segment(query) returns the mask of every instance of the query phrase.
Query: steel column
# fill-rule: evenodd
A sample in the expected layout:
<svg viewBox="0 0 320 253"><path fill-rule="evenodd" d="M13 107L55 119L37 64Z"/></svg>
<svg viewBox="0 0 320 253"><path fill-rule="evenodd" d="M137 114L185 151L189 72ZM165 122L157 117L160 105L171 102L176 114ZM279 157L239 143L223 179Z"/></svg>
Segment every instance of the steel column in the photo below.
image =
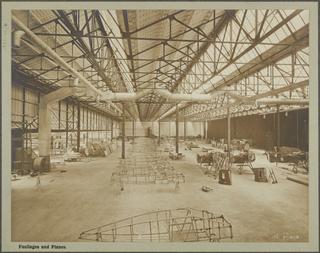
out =
<svg viewBox="0 0 320 253"><path fill-rule="evenodd" d="M204 126L204 137L202 138L206 139L206 130L207 132L206 125L206 121L203 122Z"/></svg>
<svg viewBox="0 0 320 253"><path fill-rule="evenodd" d="M184 141L186 141L186 119L184 119Z"/></svg>
<svg viewBox="0 0 320 253"><path fill-rule="evenodd" d="M80 148L80 143L81 131L80 126L81 128L81 120L80 111L81 113L80 108L80 103L78 103L77 108L77 117L78 115L77 120L77 152L79 152Z"/></svg>
<svg viewBox="0 0 320 253"><path fill-rule="evenodd" d="M277 147L279 151L280 143L281 143L280 140L281 136L280 135L280 118L279 105L277 105L277 113L276 111L277 117L277 132L276 130L277 134Z"/></svg>
<svg viewBox="0 0 320 253"><path fill-rule="evenodd" d="M58 128L60 131L61 127L61 101L59 101L58 104ZM61 136L60 137L61 139Z"/></svg>
<svg viewBox="0 0 320 253"><path fill-rule="evenodd" d="M87 106L86 115L86 128L87 130L86 135L87 133L86 138L86 145L88 145L89 137L89 111Z"/></svg>
<svg viewBox="0 0 320 253"><path fill-rule="evenodd" d="M177 104L176 106L176 152L178 155L179 151L179 109Z"/></svg>
<svg viewBox="0 0 320 253"><path fill-rule="evenodd" d="M296 134L297 132L296 137L296 143L298 148L299 146L299 110L297 110L296 113Z"/></svg>
<svg viewBox="0 0 320 253"><path fill-rule="evenodd" d="M228 106L227 111L227 143L228 155L230 159L230 154L231 138L231 126L230 117L231 119L230 114L230 109Z"/></svg>
<svg viewBox="0 0 320 253"><path fill-rule="evenodd" d="M26 123L25 118L26 114L25 116L26 110L25 111L26 95L26 91L24 86L22 90L23 94L21 95L23 95L22 108L22 125L23 133L25 133ZM27 141L26 143L26 148L27 146Z"/></svg>
<svg viewBox="0 0 320 253"><path fill-rule="evenodd" d="M133 142L134 144L135 132L135 121L133 120L132 130L133 132L132 137L133 135Z"/></svg>
<svg viewBox="0 0 320 253"><path fill-rule="evenodd" d="M122 117L122 157L121 155L122 159L125 159L125 115L123 110Z"/></svg>
<svg viewBox="0 0 320 253"><path fill-rule="evenodd" d="M160 146L160 121L158 121L158 143Z"/></svg>
<svg viewBox="0 0 320 253"><path fill-rule="evenodd" d="M111 141L113 138L113 119L111 119Z"/></svg>
<svg viewBox="0 0 320 253"><path fill-rule="evenodd" d="M68 116L69 107L68 109L69 105L67 101L66 102L66 140L65 145L66 143L66 150L68 147L68 141L69 125L69 114Z"/></svg>

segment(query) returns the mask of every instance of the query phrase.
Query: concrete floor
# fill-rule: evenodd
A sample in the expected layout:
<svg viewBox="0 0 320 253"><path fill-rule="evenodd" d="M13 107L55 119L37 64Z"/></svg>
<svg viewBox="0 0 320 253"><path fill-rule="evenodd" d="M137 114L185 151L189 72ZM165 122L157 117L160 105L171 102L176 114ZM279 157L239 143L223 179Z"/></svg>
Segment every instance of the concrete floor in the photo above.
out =
<svg viewBox="0 0 320 253"><path fill-rule="evenodd" d="M19 177L20 180L12 181L12 241L49 241L72 242L79 241L79 234L86 230L134 215L159 209L172 209L186 207L207 210L214 213L223 214L232 225L234 238L226 241L239 242L308 241L308 187L285 179L289 172L278 168L274 168L279 184L255 182L253 174L248 170L240 176L235 168L232 175L232 186L222 185L212 178L205 175L196 163L196 155L201 149L195 149L191 151L184 150L182 145L181 150L186 156L183 161L171 161L177 171L184 173L187 181L176 191L174 185L125 185L125 191L120 191L119 187L110 184L111 175L118 163L121 149L105 158L96 158L88 162L74 162L59 166L46 175L41 175L41 186L36 186L36 179L29 176ZM257 158L254 167L271 165L261 151L255 150ZM205 193L200 189L205 185L211 187L213 191ZM127 143L128 152L133 146ZM136 138L137 143L142 139ZM67 171L62 174L61 169Z"/></svg>

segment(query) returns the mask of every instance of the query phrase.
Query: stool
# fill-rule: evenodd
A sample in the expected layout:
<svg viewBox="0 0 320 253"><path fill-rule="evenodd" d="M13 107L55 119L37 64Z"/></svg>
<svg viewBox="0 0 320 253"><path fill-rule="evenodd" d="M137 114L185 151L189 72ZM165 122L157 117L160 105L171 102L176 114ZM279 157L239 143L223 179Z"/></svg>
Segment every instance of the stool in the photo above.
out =
<svg viewBox="0 0 320 253"><path fill-rule="evenodd" d="M257 182L268 182L266 170L266 168L252 168L252 169L254 173L256 183Z"/></svg>
<svg viewBox="0 0 320 253"><path fill-rule="evenodd" d="M231 185L231 170L219 170L219 184L222 184Z"/></svg>

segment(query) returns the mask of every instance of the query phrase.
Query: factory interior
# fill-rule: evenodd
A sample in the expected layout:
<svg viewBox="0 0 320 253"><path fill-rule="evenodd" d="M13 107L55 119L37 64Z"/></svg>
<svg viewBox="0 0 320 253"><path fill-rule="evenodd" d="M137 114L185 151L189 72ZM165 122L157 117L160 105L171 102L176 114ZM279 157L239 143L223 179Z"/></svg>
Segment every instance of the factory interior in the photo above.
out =
<svg viewBox="0 0 320 253"><path fill-rule="evenodd" d="M11 14L12 27L11 142L11 240L18 242L188 242L308 242L309 207L309 10L262 9L144 10L83 9L53 10L14 10Z"/></svg>

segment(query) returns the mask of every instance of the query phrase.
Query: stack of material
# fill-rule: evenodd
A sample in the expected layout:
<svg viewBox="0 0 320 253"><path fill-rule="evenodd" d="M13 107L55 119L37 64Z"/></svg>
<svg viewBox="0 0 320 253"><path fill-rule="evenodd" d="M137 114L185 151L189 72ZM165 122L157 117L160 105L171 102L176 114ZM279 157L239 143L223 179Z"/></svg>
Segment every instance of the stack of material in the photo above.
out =
<svg viewBox="0 0 320 253"><path fill-rule="evenodd" d="M204 145L203 147L202 145L202 152L208 152L214 150L214 148L213 147L208 145Z"/></svg>
<svg viewBox="0 0 320 253"><path fill-rule="evenodd" d="M190 142L186 143L186 145L187 149L192 150L192 148L199 148L199 145L193 142Z"/></svg>
<svg viewBox="0 0 320 253"><path fill-rule="evenodd" d="M68 162L75 161L79 161L79 160L81 156L80 152L76 152L72 151L69 150L63 157L64 159L64 161L70 161Z"/></svg>
<svg viewBox="0 0 320 253"><path fill-rule="evenodd" d="M267 157L270 162L281 162L298 163L299 161L306 160L307 156L306 152L294 147L290 147L282 146L276 151L267 151L266 153Z"/></svg>
<svg viewBox="0 0 320 253"><path fill-rule="evenodd" d="M87 147L81 147L79 151L82 156L99 157L104 157L115 151L117 148L117 144L115 143L93 143L89 142L87 145Z"/></svg>
<svg viewBox="0 0 320 253"><path fill-rule="evenodd" d="M89 155L95 157L104 157L105 155L104 150L105 152L105 147L98 143L91 143L89 144L88 145L89 151Z"/></svg>
<svg viewBox="0 0 320 253"><path fill-rule="evenodd" d="M170 152L169 154L169 158L172 160L180 160L184 158L185 157L182 153Z"/></svg>
<svg viewBox="0 0 320 253"><path fill-rule="evenodd" d="M36 155L31 148L15 148L13 154L13 167L12 169L13 173L17 173L19 175L24 175L28 174L33 170L33 166L34 160L37 156Z"/></svg>
<svg viewBox="0 0 320 253"><path fill-rule="evenodd" d="M202 154L197 154L197 163L203 164L204 163L211 164L213 161L213 153L206 153Z"/></svg>
<svg viewBox="0 0 320 253"><path fill-rule="evenodd" d="M199 154L197 156L197 162L200 163L201 167L203 170L204 174L209 175L207 176L212 176L215 178L217 177L220 170L229 170L230 165L229 160L229 159L226 153L220 152L211 152L213 153Z"/></svg>
<svg viewBox="0 0 320 253"><path fill-rule="evenodd" d="M231 143L232 149L237 150L244 150L246 144L249 144L247 145L252 146L253 142L251 139L235 139L231 140Z"/></svg>
<svg viewBox="0 0 320 253"><path fill-rule="evenodd" d="M309 170L309 165L307 164L309 164L307 160L302 160L304 161L299 161L298 163L294 163L292 166L291 170L296 174L299 173L304 174L308 174Z"/></svg>
<svg viewBox="0 0 320 253"><path fill-rule="evenodd" d="M232 156L232 162L235 163L241 163L254 162L256 158L254 153L250 151L248 152L241 152L237 154Z"/></svg>
<svg viewBox="0 0 320 253"><path fill-rule="evenodd" d="M48 172L50 169L50 157L48 156L46 157L39 157L35 158L33 166L33 172Z"/></svg>
<svg viewBox="0 0 320 253"><path fill-rule="evenodd" d="M80 152L81 156L88 157L104 157L114 152L118 147L117 143L109 142L111 143L88 143L87 147L80 147L79 154Z"/></svg>
<svg viewBox="0 0 320 253"><path fill-rule="evenodd" d="M226 145L224 140L223 138L221 139L215 139L211 141L212 146L215 148L221 149L225 149Z"/></svg>
<svg viewBox="0 0 320 253"><path fill-rule="evenodd" d="M174 150L174 146L169 144L168 143L164 149L164 152L172 152Z"/></svg>
<svg viewBox="0 0 320 253"><path fill-rule="evenodd" d="M228 156L224 153L220 152L215 152L213 153L212 154L212 163L207 166L206 165L206 169L205 174L209 176L214 176L212 177L216 178L220 170L229 170L230 165Z"/></svg>

